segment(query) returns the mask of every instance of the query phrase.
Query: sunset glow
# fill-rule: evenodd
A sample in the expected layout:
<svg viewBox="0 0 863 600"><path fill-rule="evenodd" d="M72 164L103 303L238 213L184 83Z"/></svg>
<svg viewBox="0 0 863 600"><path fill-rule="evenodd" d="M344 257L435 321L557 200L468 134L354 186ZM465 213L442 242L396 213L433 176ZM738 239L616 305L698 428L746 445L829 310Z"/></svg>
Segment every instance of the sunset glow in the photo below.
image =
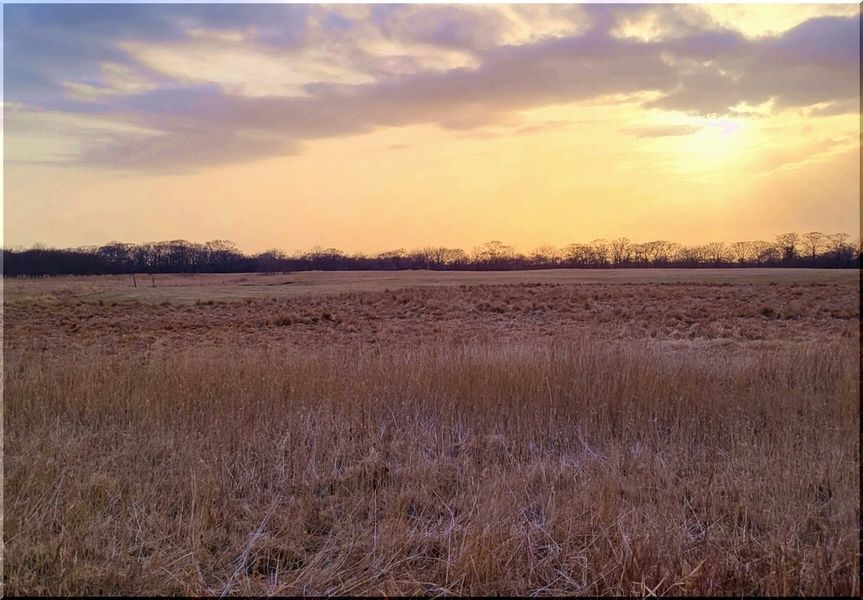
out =
<svg viewBox="0 0 863 600"><path fill-rule="evenodd" d="M506 5L8 5L4 5L5 101L4 245L72 246L174 239L231 239L245 251L336 247L351 252L441 245L468 249L495 238L527 251L535 246L625 236L638 240L667 239L687 243L771 238L784 231L860 232L859 5Z"/></svg>

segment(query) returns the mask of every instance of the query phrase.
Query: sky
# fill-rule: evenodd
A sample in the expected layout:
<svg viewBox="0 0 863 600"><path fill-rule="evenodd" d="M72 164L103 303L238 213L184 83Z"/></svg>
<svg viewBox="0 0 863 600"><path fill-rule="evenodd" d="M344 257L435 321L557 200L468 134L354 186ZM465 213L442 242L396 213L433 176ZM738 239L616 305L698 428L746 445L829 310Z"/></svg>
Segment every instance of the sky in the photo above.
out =
<svg viewBox="0 0 863 600"><path fill-rule="evenodd" d="M70 247L121 242L230 239L244 251L302 250L317 246L368 252L436 246L470 248L498 239L521 250L624 236L639 242L661 239L686 243L766 239L787 231L860 234L860 5L800 5L433 5L129 4L121 5L3 5L4 88L4 245Z"/></svg>

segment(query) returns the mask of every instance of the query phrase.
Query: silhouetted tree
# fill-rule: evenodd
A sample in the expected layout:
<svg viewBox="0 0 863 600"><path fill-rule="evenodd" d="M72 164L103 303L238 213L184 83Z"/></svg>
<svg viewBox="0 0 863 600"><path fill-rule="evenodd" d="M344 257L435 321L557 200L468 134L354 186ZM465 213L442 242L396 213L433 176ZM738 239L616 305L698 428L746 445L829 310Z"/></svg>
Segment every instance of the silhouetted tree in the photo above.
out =
<svg viewBox="0 0 863 600"><path fill-rule="evenodd" d="M229 272L233 271L240 254L235 244L228 240L214 240L205 243L204 248L208 270L215 272Z"/></svg>
<svg viewBox="0 0 863 600"><path fill-rule="evenodd" d="M800 244L801 246L811 260L811 265L815 266L816 262L816 258L820 250L826 247L828 240L827 236L820 232L810 232L805 234L801 237Z"/></svg>
<svg viewBox="0 0 863 600"><path fill-rule="evenodd" d="M796 258L797 254L797 247L800 237L797 233L790 232L776 236L776 246L781 255L783 263L787 266L791 266Z"/></svg>
<svg viewBox="0 0 863 600"><path fill-rule="evenodd" d="M604 239L595 239L590 242L590 244L593 253L591 258L592 262L595 266L607 266L609 261L610 253L610 243Z"/></svg>
<svg viewBox="0 0 863 600"><path fill-rule="evenodd" d="M757 240L752 242L751 241L753 259L759 267L768 265L780 255L773 244L767 241L761 240Z"/></svg>
<svg viewBox="0 0 863 600"><path fill-rule="evenodd" d="M506 268L515 257L515 252L513 247L509 246L498 240L494 240L484 244L475 251L475 257L477 261L487 267L495 269Z"/></svg>
<svg viewBox="0 0 863 600"><path fill-rule="evenodd" d="M673 246L670 242L662 240L657 240L642 244L648 265L653 266L665 266L669 261L670 254Z"/></svg>
<svg viewBox="0 0 863 600"><path fill-rule="evenodd" d="M561 253L554 245L543 245L534 249L529 258L530 265L537 268L554 268L560 263L561 257Z"/></svg>
<svg viewBox="0 0 863 600"><path fill-rule="evenodd" d="M635 244L624 238L570 244L560 250L552 246L539 246L528 257L518 253L513 247L496 240L480 246L471 257L461 248L429 247L408 251L400 248L372 256L356 253L349 256L335 248L314 247L309 251L288 256L275 248L256 255L245 255L229 240L216 240L201 244L178 240L138 244L114 242L100 246L58 249L35 245L31 248L4 248L0 256L5 276L40 276L65 274L180 273L214 272L371 269L499 269L567 267L572 268L625 267L666 266L698 267L705 266L723 267L731 265L768 267L801 265L840 268L860 267L861 242L852 243L845 233L826 235L810 231L803 236L793 233L781 234L774 243L759 240L736 242L730 245L718 241L689 247L661 240Z"/></svg>
<svg viewBox="0 0 863 600"><path fill-rule="evenodd" d="M572 243L565 246L562 250L563 263L569 267L586 267L590 265L593 251L591 247L587 244Z"/></svg>
<svg viewBox="0 0 863 600"><path fill-rule="evenodd" d="M679 256L679 261L683 266L692 267L697 267L702 266L706 259L708 253L703 245L696 245L692 246L683 246L680 251Z"/></svg>
<svg viewBox="0 0 863 600"><path fill-rule="evenodd" d="M753 258L753 242L747 241L740 241L732 243L729 247L729 251L731 255L736 260L739 265L744 265Z"/></svg>
<svg viewBox="0 0 863 600"><path fill-rule="evenodd" d="M381 268L395 270L408 268L408 262L405 249L401 248L400 249L392 250L379 253L376 257L376 260L381 264Z"/></svg>
<svg viewBox="0 0 863 600"><path fill-rule="evenodd" d="M270 249L255 256L254 260L256 271L268 273L273 273L286 270L287 264L287 258L283 252L277 249Z"/></svg>
<svg viewBox="0 0 863 600"><path fill-rule="evenodd" d="M455 248L444 248L444 264L449 268L458 270L461 269L465 269L469 264L469 256L463 249Z"/></svg>
<svg viewBox="0 0 863 600"><path fill-rule="evenodd" d="M612 263L616 266L624 266L630 262L632 255L632 245L630 240L624 236L611 241L609 245L609 249L611 254Z"/></svg>
<svg viewBox="0 0 863 600"><path fill-rule="evenodd" d="M705 258L713 266L722 266L726 261L728 254L728 250L726 244L723 242L711 242L703 246Z"/></svg>
<svg viewBox="0 0 863 600"><path fill-rule="evenodd" d="M843 233L835 233L828 236L830 248L829 251L837 267L849 267L854 254L854 247L848 242L850 235Z"/></svg>

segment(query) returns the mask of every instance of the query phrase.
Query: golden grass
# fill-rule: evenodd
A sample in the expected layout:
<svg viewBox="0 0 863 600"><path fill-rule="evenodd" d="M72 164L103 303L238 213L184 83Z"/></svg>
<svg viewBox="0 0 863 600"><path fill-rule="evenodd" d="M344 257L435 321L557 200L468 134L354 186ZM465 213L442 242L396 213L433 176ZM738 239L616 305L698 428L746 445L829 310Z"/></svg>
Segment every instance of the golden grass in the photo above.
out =
<svg viewBox="0 0 863 600"><path fill-rule="evenodd" d="M860 286L860 270L759 268L754 269L561 269L498 272L420 271L369 271L329 272L311 271L286 274L248 273L230 274L183 274L137 275L137 287L132 287L132 276L69 276L33 279L10 278L3 281L6 302L42 300L67 300L159 303L165 301L188 303L199 301L233 301L249 299L292 298L302 296L356 292L368 292L417 287L535 283L577 284L664 283L749 284L839 284Z"/></svg>
<svg viewBox="0 0 863 600"><path fill-rule="evenodd" d="M7 345L65 353L76 347L98 347L113 351L163 351L192 346L238 344L248 347L284 347L385 345L404 338L416 343L438 340L542 339L567 340L597 334L607 339L653 339L685 344L709 342L728 346L818 341L857 337L859 324L858 288L847 284L586 284L574 285L522 283L517 285L430 287L378 292L353 292L317 297L274 298L233 302L207 300L194 303L128 303L43 300L5 305Z"/></svg>
<svg viewBox="0 0 863 600"><path fill-rule="evenodd" d="M852 286L598 286L465 287L348 294L333 297L181 306L85 304L74 302L23 303L7 307L5 344L4 594L632 594L835 594L859 596L859 314ZM746 336L747 325L761 330L760 340ZM63 318L70 324L49 332Z"/></svg>

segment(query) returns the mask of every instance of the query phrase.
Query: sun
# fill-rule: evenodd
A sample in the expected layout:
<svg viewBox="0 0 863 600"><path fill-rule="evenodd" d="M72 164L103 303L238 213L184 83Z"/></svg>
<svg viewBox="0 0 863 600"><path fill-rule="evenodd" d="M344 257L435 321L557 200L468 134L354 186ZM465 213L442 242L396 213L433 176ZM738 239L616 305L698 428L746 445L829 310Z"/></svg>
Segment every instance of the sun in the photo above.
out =
<svg viewBox="0 0 863 600"><path fill-rule="evenodd" d="M663 138L660 142L675 167L686 172L695 172L708 176L712 174L722 174L742 160L751 141L747 125L743 119L710 115L688 119L688 123L697 128L692 134Z"/></svg>

